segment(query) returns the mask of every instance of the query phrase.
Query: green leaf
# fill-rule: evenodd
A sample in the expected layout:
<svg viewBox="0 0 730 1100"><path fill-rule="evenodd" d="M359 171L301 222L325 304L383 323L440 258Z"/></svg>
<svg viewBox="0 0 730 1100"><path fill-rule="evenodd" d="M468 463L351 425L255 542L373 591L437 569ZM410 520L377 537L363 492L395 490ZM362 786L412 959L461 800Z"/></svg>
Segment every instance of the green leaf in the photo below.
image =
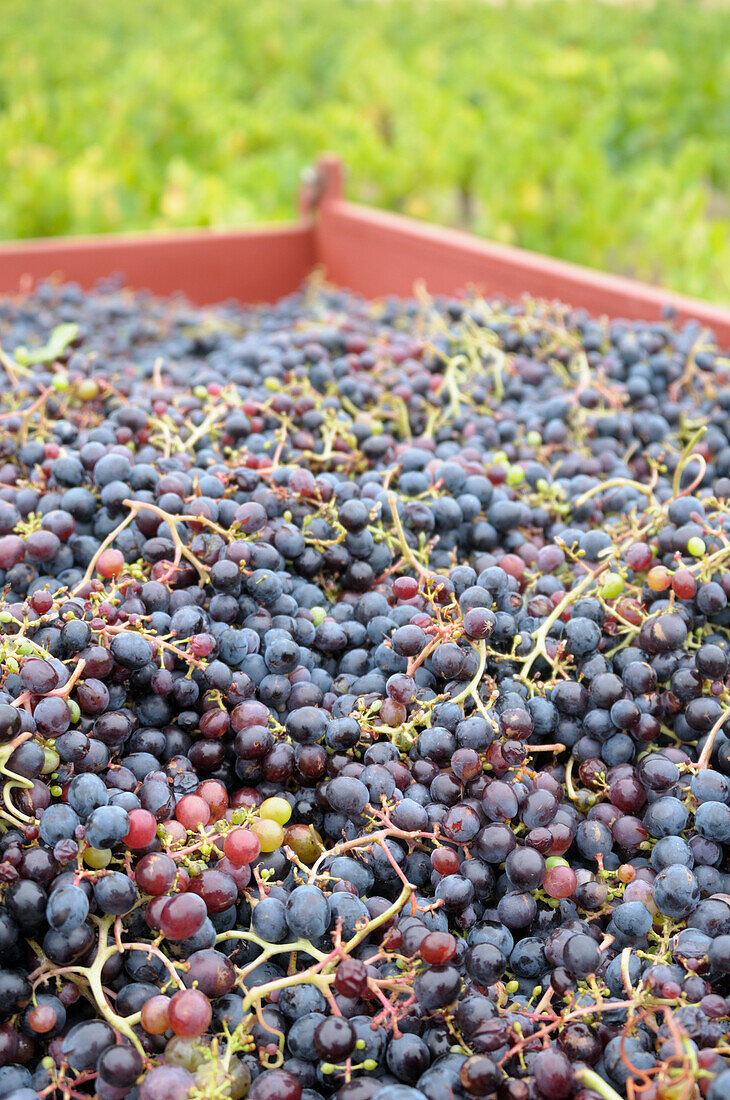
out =
<svg viewBox="0 0 730 1100"><path fill-rule="evenodd" d="M76 340L79 334L79 326L74 323L65 323L56 327L52 332L48 341L44 346L30 350L23 346L16 347L14 357L19 364L26 366L36 364L53 362L61 357L69 345Z"/></svg>

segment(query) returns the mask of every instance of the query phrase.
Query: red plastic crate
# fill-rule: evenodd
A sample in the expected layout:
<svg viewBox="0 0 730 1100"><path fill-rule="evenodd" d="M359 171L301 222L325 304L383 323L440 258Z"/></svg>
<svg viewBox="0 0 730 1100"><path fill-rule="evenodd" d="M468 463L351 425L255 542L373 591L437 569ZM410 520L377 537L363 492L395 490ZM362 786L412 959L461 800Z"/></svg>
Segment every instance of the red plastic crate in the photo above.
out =
<svg viewBox="0 0 730 1100"><path fill-rule="evenodd" d="M639 319L660 318L662 307L672 305L681 319L695 318L714 331L721 345L730 345L730 310L629 279L608 275L569 263L344 201L342 163L334 156L323 157L300 195L300 219L289 225L228 232L196 231L180 233L49 239L0 245L0 293L17 293L36 280L56 275L88 286L113 273L121 271L129 285L166 295L180 290L200 305L234 297L245 302L271 301L295 290L316 266L323 269L329 281L370 297L388 294L409 295L419 280L433 293L451 293L471 286L487 294L517 298L523 294L560 300L599 315Z"/></svg>

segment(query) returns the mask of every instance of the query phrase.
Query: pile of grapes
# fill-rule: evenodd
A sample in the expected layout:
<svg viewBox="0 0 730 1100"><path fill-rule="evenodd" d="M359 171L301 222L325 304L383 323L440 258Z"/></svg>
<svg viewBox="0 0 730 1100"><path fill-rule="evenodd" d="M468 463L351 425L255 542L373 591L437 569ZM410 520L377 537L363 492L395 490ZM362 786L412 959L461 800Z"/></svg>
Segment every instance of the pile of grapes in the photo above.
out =
<svg viewBox="0 0 730 1100"><path fill-rule="evenodd" d="M730 361L699 325L598 320L554 303L421 298L373 303L314 285L272 307L196 309L181 299L162 301L106 284L88 296L74 286L41 285L30 295L0 301L0 981L0 1095L5 1100L524 1100L728 1100L730 1089L730 698Z"/></svg>

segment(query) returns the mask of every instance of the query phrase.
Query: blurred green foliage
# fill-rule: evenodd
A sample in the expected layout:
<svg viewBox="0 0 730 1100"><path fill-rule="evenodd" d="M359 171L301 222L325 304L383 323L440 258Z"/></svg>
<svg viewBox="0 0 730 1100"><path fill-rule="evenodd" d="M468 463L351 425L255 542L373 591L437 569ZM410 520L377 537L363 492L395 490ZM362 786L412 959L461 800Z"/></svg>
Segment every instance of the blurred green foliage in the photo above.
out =
<svg viewBox="0 0 730 1100"><path fill-rule="evenodd" d="M3 238L194 225L232 225L291 216L301 171L321 150L337 150L347 162L349 196L590 265L630 274L722 302L730 299L730 7L693 0L658 0L654 5L605 5L595 0L487 3L469 0L36 0L2 0L0 64L0 234Z"/></svg>

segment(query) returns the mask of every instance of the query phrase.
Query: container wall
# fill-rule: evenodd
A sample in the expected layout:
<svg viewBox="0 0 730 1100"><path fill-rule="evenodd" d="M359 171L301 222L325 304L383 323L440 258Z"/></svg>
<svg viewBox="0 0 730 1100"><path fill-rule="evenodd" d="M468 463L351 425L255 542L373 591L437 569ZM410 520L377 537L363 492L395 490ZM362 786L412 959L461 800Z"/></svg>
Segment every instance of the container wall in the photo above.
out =
<svg viewBox="0 0 730 1100"><path fill-rule="evenodd" d="M37 280L51 277L78 282L86 288L116 272L122 274L127 285L165 295L181 291L198 304L218 302L230 297L251 303L272 301L297 289L316 263L313 226L304 222L288 226L233 232L190 232L166 235L110 236L72 239L58 238L0 246L0 293L15 293Z"/></svg>
<svg viewBox="0 0 730 1100"><path fill-rule="evenodd" d="M461 232L428 225L403 216L391 214L346 202L341 197L341 170L328 162L324 167L331 177L324 186L317 224L317 257L330 281L370 297L388 294L409 295L417 281L422 280L429 292L446 294L472 287L488 295L501 295L514 299L526 294L558 300L589 310L592 314L635 319L659 319L663 307L672 304L681 318L696 318L713 330L722 345L730 346L730 311L628 279L605 274L523 250L497 245Z"/></svg>
<svg viewBox="0 0 730 1100"><path fill-rule="evenodd" d="M730 312L697 300L686 298L634 281L608 275L518 249L498 245L461 233L343 201L342 164L335 156L325 156L309 177L299 196L300 220L290 225L230 232L197 231L165 235L109 236L70 240L65 238L0 245L0 293L15 293L48 276L77 281L86 287L113 273L121 273L128 285L166 295L181 291L200 305L232 298L251 303L272 301L297 289L316 266L322 269L329 281L371 297L388 294L409 295L420 280L431 293L451 293L472 287L486 294L518 298L525 293L585 308L594 314L635 319L660 318L663 306L673 305L682 319L694 317L713 330L721 344L730 347Z"/></svg>

